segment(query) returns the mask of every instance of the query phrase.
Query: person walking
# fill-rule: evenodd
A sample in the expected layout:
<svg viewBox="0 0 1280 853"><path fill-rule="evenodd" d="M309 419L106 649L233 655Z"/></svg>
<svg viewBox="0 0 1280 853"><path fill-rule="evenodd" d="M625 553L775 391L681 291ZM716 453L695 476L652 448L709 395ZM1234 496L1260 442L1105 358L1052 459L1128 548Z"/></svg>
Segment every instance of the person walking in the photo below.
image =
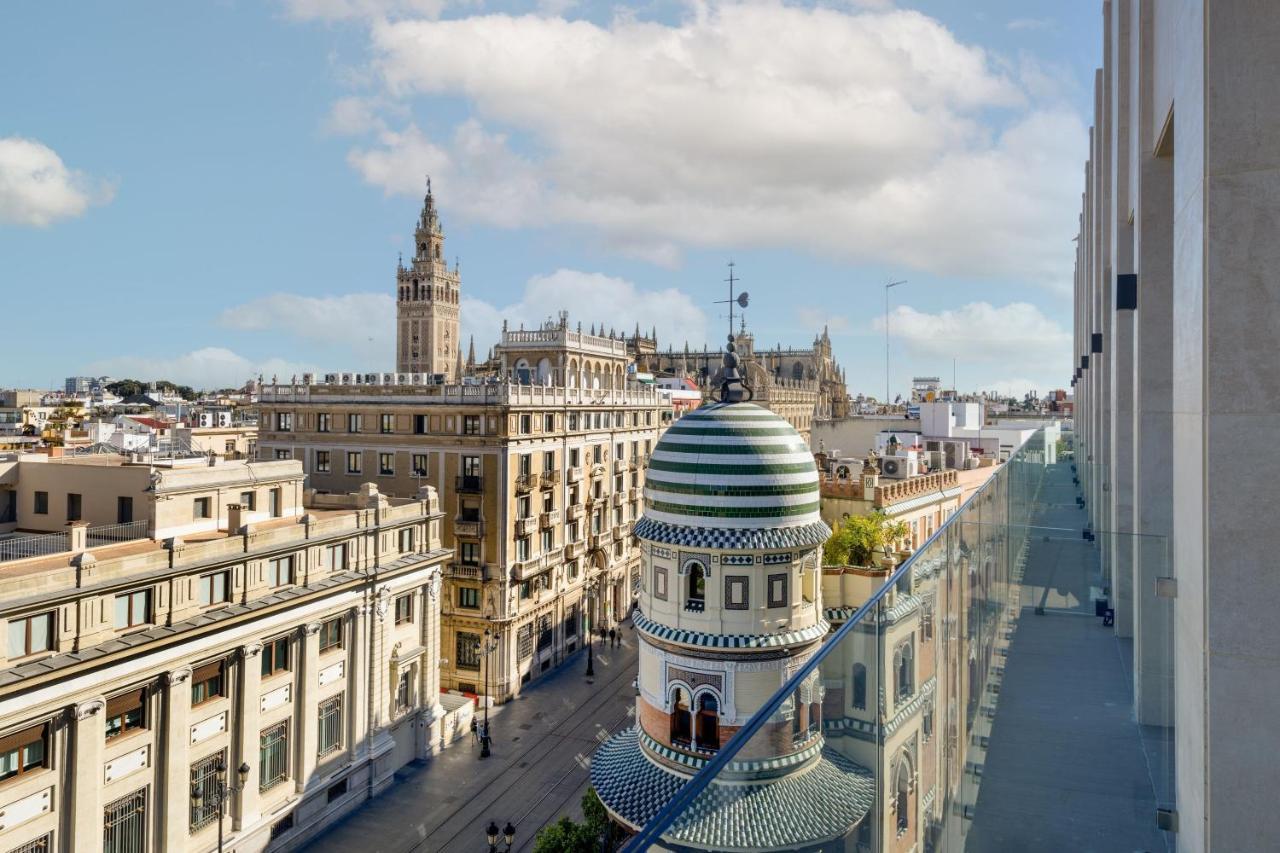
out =
<svg viewBox="0 0 1280 853"><path fill-rule="evenodd" d="M478 725L477 720L473 715L470 722L470 729L473 740L473 744L479 743Z"/></svg>
<svg viewBox="0 0 1280 853"><path fill-rule="evenodd" d="M611 647L616 647L617 643L617 636L615 628L609 628L609 638Z"/></svg>

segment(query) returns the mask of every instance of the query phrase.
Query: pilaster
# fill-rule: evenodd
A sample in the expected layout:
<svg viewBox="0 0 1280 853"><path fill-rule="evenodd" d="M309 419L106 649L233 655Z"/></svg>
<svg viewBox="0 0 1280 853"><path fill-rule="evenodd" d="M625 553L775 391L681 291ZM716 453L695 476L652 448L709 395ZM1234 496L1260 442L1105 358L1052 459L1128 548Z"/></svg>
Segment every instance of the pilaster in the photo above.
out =
<svg viewBox="0 0 1280 853"><path fill-rule="evenodd" d="M299 792L304 791L315 769L317 759L318 737L318 722L315 696L318 686L319 631L321 626L319 622L311 622L303 626L299 642L301 662L296 683L295 726L297 731L295 761L296 772L295 779L296 788Z"/></svg>
<svg viewBox="0 0 1280 853"><path fill-rule="evenodd" d="M73 718L71 740L72 789L67 801L73 813L67 849L85 853L103 850L103 750L105 742L105 698L93 698L75 705L71 710Z"/></svg>
<svg viewBox="0 0 1280 853"><path fill-rule="evenodd" d="M165 850L183 850L187 842L190 804L189 769L191 686L192 668L184 666L168 672L164 678L164 728L159 738L163 746L163 762L159 767L163 794L157 799Z"/></svg>
<svg viewBox="0 0 1280 853"><path fill-rule="evenodd" d="M235 816L235 825L238 830L254 822L260 816L260 797L259 790L260 758L261 659L262 647L260 643L250 643L241 648L237 702L238 707L237 714L240 724L236 727L239 741L233 746L236 753L235 761L229 763L229 767L237 767L246 762L251 769L246 785L239 796Z"/></svg>

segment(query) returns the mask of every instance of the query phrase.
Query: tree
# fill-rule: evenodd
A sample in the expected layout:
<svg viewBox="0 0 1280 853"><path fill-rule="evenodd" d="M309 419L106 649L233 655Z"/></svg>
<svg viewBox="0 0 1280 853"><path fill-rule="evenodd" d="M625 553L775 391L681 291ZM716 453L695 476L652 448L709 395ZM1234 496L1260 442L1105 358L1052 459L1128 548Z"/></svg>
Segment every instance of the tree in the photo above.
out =
<svg viewBox="0 0 1280 853"><path fill-rule="evenodd" d="M858 515L847 518L836 530L824 546L823 556L825 565L843 565L868 566L876 551L882 550L884 546L909 535L910 529L906 522L890 520L883 511L878 510L868 515Z"/></svg>
<svg viewBox="0 0 1280 853"><path fill-rule="evenodd" d="M567 816L563 816L556 822L543 827L536 835L533 853L596 853L616 850L620 842L619 833L609 817L607 811L593 788L588 788L581 801L584 818L582 823L577 823Z"/></svg>

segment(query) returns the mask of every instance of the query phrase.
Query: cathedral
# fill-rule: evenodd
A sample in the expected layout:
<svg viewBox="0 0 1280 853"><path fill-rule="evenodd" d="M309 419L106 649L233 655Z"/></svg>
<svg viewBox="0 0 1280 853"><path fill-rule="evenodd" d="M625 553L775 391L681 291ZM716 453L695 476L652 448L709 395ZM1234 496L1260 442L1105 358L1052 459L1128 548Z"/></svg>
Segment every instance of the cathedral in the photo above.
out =
<svg viewBox="0 0 1280 853"><path fill-rule="evenodd" d="M458 381L462 372L462 356L460 338L460 272L457 265L450 269L444 257L444 234L428 178L424 205L415 229L415 253L407 268L402 258L397 267L396 372L443 376L446 381Z"/></svg>

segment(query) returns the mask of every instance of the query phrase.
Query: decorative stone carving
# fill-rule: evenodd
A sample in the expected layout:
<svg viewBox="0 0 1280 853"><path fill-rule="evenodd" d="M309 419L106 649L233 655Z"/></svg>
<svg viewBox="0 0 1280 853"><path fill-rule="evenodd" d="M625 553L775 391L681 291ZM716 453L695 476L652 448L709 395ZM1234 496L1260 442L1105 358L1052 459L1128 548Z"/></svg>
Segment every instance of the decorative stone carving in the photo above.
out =
<svg viewBox="0 0 1280 853"><path fill-rule="evenodd" d="M262 652L262 644L254 642L245 645L241 647L241 652L245 659L251 659L255 658Z"/></svg>
<svg viewBox="0 0 1280 853"><path fill-rule="evenodd" d="M374 606L377 615L380 619L385 617L389 609L390 603L390 591L389 587L384 585L377 590Z"/></svg>
<svg viewBox="0 0 1280 853"><path fill-rule="evenodd" d="M169 686L176 686L187 682L192 677L192 669L188 666L183 666L170 671L165 674L165 683Z"/></svg>
<svg viewBox="0 0 1280 853"><path fill-rule="evenodd" d="M105 710L106 703L104 698L94 698L78 703L74 707L75 720L85 720Z"/></svg>
<svg viewBox="0 0 1280 853"><path fill-rule="evenodd" d="M317 621L313 622L310 622L304 625L303 632L304 630L304 636L314 636L320 631L321 623Z"/></svg>
<svg viewBox="0 0 1280 853"><path fill-rule="evenodd" d="M694 690L703 685L714 687L718 692L723 693L723 675L718 673L708 673L698 672L674 666L668 666L668 674L669 680L681 680Z"/></svg>

